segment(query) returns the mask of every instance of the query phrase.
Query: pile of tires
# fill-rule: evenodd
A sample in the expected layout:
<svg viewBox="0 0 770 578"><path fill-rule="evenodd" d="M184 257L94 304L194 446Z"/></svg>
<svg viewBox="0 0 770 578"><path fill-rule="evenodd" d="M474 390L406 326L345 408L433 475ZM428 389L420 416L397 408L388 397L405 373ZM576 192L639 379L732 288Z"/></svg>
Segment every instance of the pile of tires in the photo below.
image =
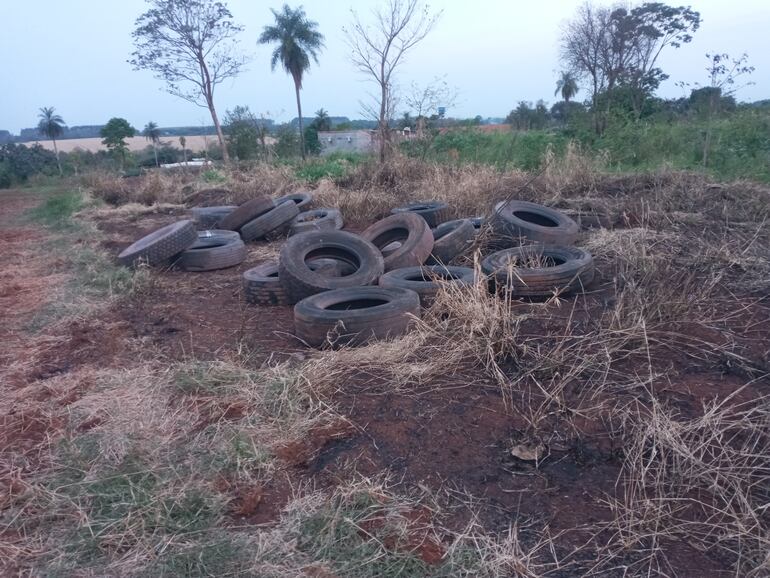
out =
<svg viewBox="0 0 770 578"><path fill-rule="evenodd" d="M480 232L492 232L496 238L496 249L483 255L481 271L493 290L520 298L541 298L583 290L593 281L595 270L591 254L573 245L578 238L579 225L565 214L545 206L514 200L499 202L491 216L450 220L450 206L440 201L426 201L392 209L391 215L373 224L357 235L343 230L343 216L337 209L312 208L312 195L302 192L275 199L262 195L237 206L193 207L193 219L170 224L133 243L118 256L120 262L131 267L142 261L152 265L171 264L187 271L207 271L237 266L247 258L245 242L287 235L277 260L262 263L242 273L243 294L250 304L294 306L295 335L311 347L357 345L403 334L426 306L430 307L444 286L466 287L477 283L475 269L461 266L463 259L482 247Z"/></svg>

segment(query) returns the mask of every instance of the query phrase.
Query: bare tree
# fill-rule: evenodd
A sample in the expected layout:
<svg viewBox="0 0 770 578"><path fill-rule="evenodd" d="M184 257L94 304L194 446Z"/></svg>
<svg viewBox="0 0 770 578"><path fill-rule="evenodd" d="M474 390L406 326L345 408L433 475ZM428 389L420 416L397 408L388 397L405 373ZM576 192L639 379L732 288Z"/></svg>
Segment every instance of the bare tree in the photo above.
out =
<svg viewBox="0 0 770 578"><path fill-rule="evenodd" d="M147 0L152 7L136 20L136 28L132 34L136 48L129 62L137 69L147 69L153 71L157 78L165 81L169 93L209 110L216 130L224 161L229 163L229 157L224 137L214 102L214 94L216 86L226 80L237 76L245 63L245 58L237 53L235 37L243 28L233 22L231 13L223 3L210 0Z"/></svg>
<svg viewBox="0 0 770 578"><path fill-rule="evenodd" d="M706 93L708 101L707 112L707 127L703 150L702 163L705 168L708 164L713 132L713 117L718 112L719 104L723 99L733 97L738 90L754 83L748 82L736 86L736 81L742 76L752 74L756 68L748 65L748 56L745 52L738 58L732 58L726 53L719 53L711 54L707 53L706 57L710 63L706 69L709 75L710 84L698 90ZM699 82L695 85L700 87Z"/></svg>
<svg viewBox="0 0 770 578"><path fill-rule="evenodd" d="M389 147L390 137L389 124L395 112L396 100L394 96L394 74L400 64L404 62L406 53L427 36L434 26L442 12L431 14L427 6L419 0L388 0L383 4L372 11L373 22L369 24L362 23L357 13L352 9L353 20L350 29L344 29L348 43L352 51L352 61L357 68L375 82L378 88L378 94L374 97L375 105L371 110L377 113L380 162L384 161Z"/></svg>
<svg viewBox="0 0 770 578"><path fill-rule="evenodd" d="M444 77L436 77L428 85L422 86L415 82L411 83L410 88L404 99L405 104L415 114L416 128L417 137L423 137L429 120L438 113L439 107L450 108L456 103L458 93L457 89L449 86Z"/></svg>

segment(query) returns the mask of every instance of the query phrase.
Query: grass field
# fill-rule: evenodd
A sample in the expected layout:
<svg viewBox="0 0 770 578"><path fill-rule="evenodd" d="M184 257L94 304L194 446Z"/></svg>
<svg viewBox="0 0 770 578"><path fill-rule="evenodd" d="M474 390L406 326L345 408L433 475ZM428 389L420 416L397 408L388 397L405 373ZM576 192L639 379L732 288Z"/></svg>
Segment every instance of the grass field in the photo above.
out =
<svg viewBox="0 0 770 578"><path fill-rule="evenodd" d="M124 180L101 173L47 187L1 191L0 320L9 337L0 360L0 574L37 576L471 577L610 576L763 576L770 573L770 429L769 378L770 188L748 181L718 182L706 174L666 170L608 174L592 157L568 152L536 173L515 168L394 158L382 166L362 158L340 158L301 167L260 165L208 175L154 173ZM348 230L358 231L409 200L446 199L454 217L486 215L506 197L539 202L572 214L601 214L609 226L582 231L577 244L593 253L599 273L595 283L576 295L529 302L490 294L486 283L443 292L406 336L357 348L310 350L293 336L291 307L259 307L244 302L239 274L278 253L283 239L249 244L247 260L237 268L196 274L168 268L128 270L115 264L118 252L142 235L188 215L189 206L240 203L261 193L277 195L312 188L315 206L340 208ZM474 267L488 250L482 243L461 261Z"/></svg>

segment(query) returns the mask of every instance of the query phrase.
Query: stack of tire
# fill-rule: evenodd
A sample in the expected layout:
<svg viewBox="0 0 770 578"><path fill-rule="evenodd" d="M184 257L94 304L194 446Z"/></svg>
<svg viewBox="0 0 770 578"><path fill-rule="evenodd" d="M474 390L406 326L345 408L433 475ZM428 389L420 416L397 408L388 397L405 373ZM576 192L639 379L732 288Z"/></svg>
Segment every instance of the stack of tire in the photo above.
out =
<svg viewBox="0 0 770 578"><path fill-rule="evenodd" d="M413 319L420 316L420 305L429 304L443 282L469 283L474 279L472 269L443 266L442 260L454 257L451 247L458 253L473 235L473 225L464 221L443 228L436 234L443 243L437 243L429 223L441 227L447 208L443 203L422 203L414 207L394 209L392 215L374 224L359 235L338 230L342 219L330 209L319 209L315 218L300 224L314 223L312 227L293 234L282 247L278 261L265 263L243 273L244 290L248 300L255 303L294 305L295 334L309 345L340 344L357 345L368 341L403 334Z"/></svg>
<svg viewBox="0 0 770 578"><path fill-rule="evenodd" d="M481 266L483 271L490 279L494 288L504 290L516 297L546 297L565 294L585 288L593 281L595 273L593 259L590 253L575 246L580 227L576 222L562 212L540 205L524 201L513 200L496 204L491 227L497 239L509 239L511 246L495 252L483 259Z"/></svg>

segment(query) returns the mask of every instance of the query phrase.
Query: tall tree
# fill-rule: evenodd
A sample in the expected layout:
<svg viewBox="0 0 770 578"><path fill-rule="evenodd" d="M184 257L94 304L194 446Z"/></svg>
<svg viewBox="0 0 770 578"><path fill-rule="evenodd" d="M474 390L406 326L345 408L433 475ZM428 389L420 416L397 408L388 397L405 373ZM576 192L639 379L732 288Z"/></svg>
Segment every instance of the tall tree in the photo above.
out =
<svg viewBox="0 0 770 578"><path fill-rule="evenodd" d="M317 29L318 23L308 20L302 7L293 9L284 3L281 12L271 9L275 19L275 24L271 26L265 26L259 38L259 44L277 44L272 54L271 61L271 69L274 70L279 61L286 73L291 75L294 82L299 124L300 146L302 158L306 158L300 94L304 73L310 68L310 58L318 64L318 54L324 47L324 37Z"/></svg>
<svg viewBox="0 0 770 578"><path fill-rule="evenodd" d="M115 117L110 119L106 125L101 129L100 134L102 137L102 143L114 154L119 155L121 163L121 171L125 163L125 158L128 147L125 139L135 136L136 132L135 128L126 120L122 118Z"/></svg>
<svg viewBox="0 0 770 578"><path fill-rule="evenodd" d="M575 17L564 26L561 39L561 57L567 68L577 76L589 80L596 132L601 133L615 96L622 88L629 95L634 114L639 118L645 101L667 77L657 65L661 52L668 47L676 48L692 40L692 34L700 27L700 14L685 6L673 7L659 2L647 2L630 9L623 7L594 7L588 2L579 7Z"/></svg>
<svg viewBox="0 0 770 578"><path fill-rule="evenodd" d="M352 60L357 69L374 81L379 90L379 95L375 96L375 107L373 111L378 123L379 151L380 162L384 161L389 148L390 136L389 124L395 110L396 102L394 91L394 75L400 64L404 62L406 54L416 45L425 38L435 25L442 12L431 14L427 6L419 0L386 0L384 4L373 10L373 25L367 25L362 23L357 13L352 11L353 19L351 29L345 29L349 46L352 50Z"/></svg>
<svg viewBox="0 0 770 578"><path fill-rule="evenodd" d="M565 102L569 102L577 93L579 89L577 82L572 72L568 71L563 71L557 83L554 95L555 96L561 93L562 98Z"/></svg>
<svg viewBox="0 0 770 578"><path fill-rule="evenodd" d="M161 134L157 124L153 121L149 121L145 126L142 132L142 134L146 139L150 141L153 147L156 165L156 167L159 167L158 152L157 148L160 141Z"/></svg>
<svg viewBox="0 0 770 578"><path fill-rule="evenodd" d="M153 71L158 79L165 81L168 92L209 110L222 151L224 162L230 162L223 133L214 103L214 93L217 85L238 75L246 61L236 50L236 36L243 28L233 22L232 15L224 3L212 0L147 0L151 8L136 20L133 34L135 49L129 62L137 69L145 69Z"/></svg>
<svg viewBox="0 0 770 578"><path fill-rule="evenodd" d="M38 125L38 131L52 140L58 168L60 176L63 174L58 149L56 142L56 138L62 136L64 129L64 121L60 115L55 114L55 107L44 107L39 110L38 118L40 119Z"/></svg>

